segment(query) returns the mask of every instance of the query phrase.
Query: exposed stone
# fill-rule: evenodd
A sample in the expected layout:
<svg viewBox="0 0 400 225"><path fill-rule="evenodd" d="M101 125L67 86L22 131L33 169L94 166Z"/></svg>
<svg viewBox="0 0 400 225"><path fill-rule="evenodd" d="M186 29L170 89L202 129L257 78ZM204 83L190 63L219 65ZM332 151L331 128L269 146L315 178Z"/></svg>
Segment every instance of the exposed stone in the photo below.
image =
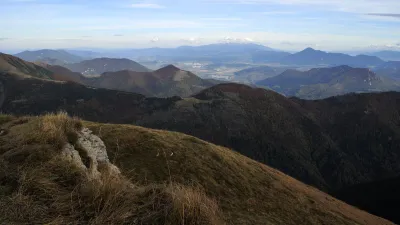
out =
<svg viewBox="0 0 400 225"><path fill-rule="evenodd" d="M121 174L119 170L115 165L111 164L109 160L104 142L97 136L91 133L93 132L87 128L83 128L78 134L78 138L75 147L69 143L65 145L62 151L63 156L68 160L72 162L80 168L86 171L91 178L96 179L100 177L101 173L99 170L99 164L104 168L106 172L112 175L116 175ZM90 161L89 169L82 160L82 156L76 148L78 146L80 151L84 151L86 157L88 157Z"/></svg>

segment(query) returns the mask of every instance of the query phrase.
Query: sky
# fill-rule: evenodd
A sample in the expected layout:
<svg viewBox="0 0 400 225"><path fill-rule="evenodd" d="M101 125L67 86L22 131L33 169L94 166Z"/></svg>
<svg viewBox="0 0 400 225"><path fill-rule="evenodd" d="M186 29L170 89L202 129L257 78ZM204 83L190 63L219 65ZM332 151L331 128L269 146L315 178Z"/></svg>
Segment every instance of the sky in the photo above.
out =
<svg viewBox="0 0 400 225"><path fill-rule="evenodd" d="M258 43L277 49L295 51L310 47L327 51L400 50L400 0L0 0L0 29L0 50L5 51L48 48L78 48L82 49L101 48L129 48L174 47L184 45L200 45L229 42Z"/></svg>

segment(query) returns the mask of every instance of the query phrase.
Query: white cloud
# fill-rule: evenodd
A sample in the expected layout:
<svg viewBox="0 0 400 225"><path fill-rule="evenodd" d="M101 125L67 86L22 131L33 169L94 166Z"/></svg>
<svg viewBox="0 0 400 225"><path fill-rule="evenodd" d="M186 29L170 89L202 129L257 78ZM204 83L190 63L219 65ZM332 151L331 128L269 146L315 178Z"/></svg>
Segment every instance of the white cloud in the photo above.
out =
<svg viewBox="0 0 400 225"><path fill-rule="evenodd" d="M204 38L193 37L190 37L186 38L181 38L180 40L183 42L193 45L198 45L202 43L203 39Z"/></svg>
<svg viewBox="0 0 400 225"><path fill-rule="evenodd" d="M137 3L135 4L131 4L131 7L134 8L139 8L154 9L161 9L166 7L163 6L158 4L152 3Z"/></svg>
<svg viewBox="0 0 400 225"><path fill-rule="evenodd" d="M157 37L153 37L151 40L152 43L160 42L158 41L160 40L159 37L155 36Z"/></svg>
<svg viewBox="0 0 400 225"><path fill-rule="evenodd" d="M248 37L236 37L226 36L221 40L218 42L229 43L251 43L256 41L252 38Z"/></svg>

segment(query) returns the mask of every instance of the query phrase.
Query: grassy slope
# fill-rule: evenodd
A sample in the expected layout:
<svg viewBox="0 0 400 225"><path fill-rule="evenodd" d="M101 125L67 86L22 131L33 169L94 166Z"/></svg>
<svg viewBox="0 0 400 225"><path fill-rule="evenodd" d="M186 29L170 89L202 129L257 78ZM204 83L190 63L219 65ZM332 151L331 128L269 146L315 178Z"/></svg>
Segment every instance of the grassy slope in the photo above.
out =
<svg viewBox="0 0 400 225"><path fill-rule="evenodd" d="M62 147L67 143L74 144L80 156L84 157L79 149L77 134L82 125L81 120L69 118L64 114L17 118L0 114L0 224L164 224L168 225L183 224L213 224L220 225L224 224L215 201L209 198L199 189L169 183L168 185L137 185L123 176L111 171L106 164L99 165L98 170L101 176L94 176L89 173L89 169L79 167L63 156Z"/></svg>
<svg viewBox="0 0 400 225"><path fill-rule="evenodd" d="M249 159L228 149L205 142L193 137L173 132L154 130L128 125L110 125L91 123L84 123L104 140L110 157L127 177L142 184L173 182L193 186L198 186L210 196L216 198L228 224L381 224L389 223L362 212L335 199L315 189L305 185L271 168Z"/></svg>
<svg viewBox="0 0 400 225"><path fill-rule="evenodd" d="M48 70L33 63L27 62L23 60L13 56L1 53L0 54L0 72L4 71L19 75L20 76L29 77L33 77L47 79L51 79L52 72Z"/></svg>

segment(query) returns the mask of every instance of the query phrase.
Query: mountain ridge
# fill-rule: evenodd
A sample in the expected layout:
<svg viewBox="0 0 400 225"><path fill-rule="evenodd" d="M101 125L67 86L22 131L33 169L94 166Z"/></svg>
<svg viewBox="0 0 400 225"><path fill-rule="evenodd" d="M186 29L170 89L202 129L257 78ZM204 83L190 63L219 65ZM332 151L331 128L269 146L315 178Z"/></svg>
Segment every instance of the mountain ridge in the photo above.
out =
<svg viewBox="0 0 400 225"><path fill-rule="evenodd" d="M25 51L13 55L27 61L34 62L44 60L46 60L46 62L51 62L49 61L53 60L59 63L56 64L64 64L80 62L84 59L80 57L72 54L64 50L42 49L43 50Z"/></svg>
<svg viewBox="0 0 400 225"><path fill-rule="evenodd" d="M345 64L351 66L361 66L363 67L374 66L385 63L383 60L375 56L362 55L352 56L341 53L330 53L318 50L311 48L307 48L301 51L287 56L279 60L280 63L290 65L320 65L318 64L327 65L343 65Z"/></svg>
<svg viewBox="0 0 400 225"><path fill-rule="evenodd" d="M321 99L337 95L341 95L353 92L374 92L385 91L400 90L400 85L399 83L384 77L379 76L368 68L354 68L347 66L336 66L338 67L312 69L307 71L288 70L279 75L257 82L257 85L264 86L272 89L288 96L294 96L307 99Z"/></svg>

